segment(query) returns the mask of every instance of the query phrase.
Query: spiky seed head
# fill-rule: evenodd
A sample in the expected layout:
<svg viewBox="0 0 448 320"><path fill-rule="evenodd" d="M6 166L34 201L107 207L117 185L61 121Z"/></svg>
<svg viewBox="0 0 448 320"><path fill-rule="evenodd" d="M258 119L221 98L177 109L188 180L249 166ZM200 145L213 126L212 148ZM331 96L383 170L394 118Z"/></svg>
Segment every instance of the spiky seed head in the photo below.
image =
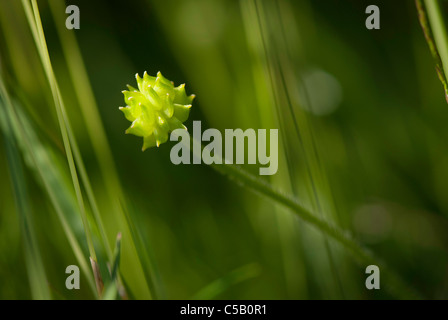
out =
<svg viewBox="0 0 448 320"><path fill-rule="evenodd" d="M137 81L138 89L127 84L128 90L123 90L124 100L127 106L118 108L123 112L125 116L132 124L125 132L131 134L143 137L144 141L142 151L154 146L158 146L168 140L168 134L172 131L179 128L186 129L183 124L188 118L191 105L195 95L186 96L185 84L175 87L173 82L167 79L159 71L156 77L149 76L145 70L142 79L137 73L135 76Z"/></svg>

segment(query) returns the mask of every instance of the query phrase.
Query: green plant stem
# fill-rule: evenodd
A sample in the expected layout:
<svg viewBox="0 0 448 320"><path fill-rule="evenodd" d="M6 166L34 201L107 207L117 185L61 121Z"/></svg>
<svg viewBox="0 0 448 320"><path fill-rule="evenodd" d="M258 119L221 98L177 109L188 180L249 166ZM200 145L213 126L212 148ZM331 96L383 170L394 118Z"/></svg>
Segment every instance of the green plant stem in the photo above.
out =
<svg viewBox="0 0 448 320"><path fill-rule="evenodd" d="M304 206L294 197L281 192L265 181L255 176L236 165L226 164L221 155L222 160L220 165L214 163L210 165L213 169L241 185L245 186L252 191L258 194L265 196L270 200L290 210L301 219L337 242L349 251L361 266L365 268L369 265L376 265L381 269L383 286L391 295L404 299L420 299L422 295L409 286L382 261L374 255L371 251L364 247L353 238L348 231L343 230L323 219ZM180 143L189 148L194 157L201 158L204 146L201 142L196 140L190 135L189 144L182 139ZM201 144L203 148L193 148L190 143L197 144Z"/></svg>
<svg viewBox="0 0 448 320"><path fill-rule="evenodd" d="M84 65L80 51L77 45L74 33L70 32L63 34L62 28L58 26L57 30L72 81L79 103L80 108L87 126L87 130L91 139L93 145L93 149L98 159L100 159L100 169L104 178L110 180L115 178L115 167L108 160L112 158L102 123L94 97L90 87L89 80ZM91 205L94 216L99 228L109 261L113 259L112 251L107 239L106 233L104 229L96 200L84 167L78 164L81 178L85 186L87 196ZM56 0L50 2L49 6L56 22L59 22L59 13L65 9L63 1ZM77 146L74 150L75 159L81 158ZM109 189L116 185L115 181L104 184ZM77 160L77 163L82 162Z"/></svg>
<svg viewBox="0 0 448 320"><path fill-rule="evenodd" d="M109 243L107 239L92 189L73 133L52 67L38 10L36 1L32 0L33 10L31 8L28 0L22 0L30 27L51 88L60 126L71 174L79 205L91 257L97 262L90 229L88 223L76 168L78 169L88 198L91 205L94 218L100 232L110 263L112 263L113 257ZM146 281L149 297L155 298L154 268L145 250L143 242L137 228L135 227L127 209L126 200L123 195L116 171L112 160L112 156L106 140L103 127L98 127L99 121L94 131L92 122L88 122L89 134L94 136L93 140L96 146L102 145L98 152L103 155L99 158L107 173L106 178L106 187L109 192L113 207L119 214L124 224L128 229L132 239L129 243L136 251L141 253L137 257ZM74 59L69 59L69 68L74 81L76 93L81 96L85 93L86 87L80 84L87 76L80 56ZM90 92L88 102L90 106L88 117L93 115L94 119L98 119L99 115L93 99L93 93ZM63 44L65 50L75 48L77 44L73 40ZM77 68L79 77L73 76ZM98 131L104 132L99 135Z"/></svg>
<svg viewBox="0 0 448 320"><path fill-rule="evenodd" d="M52 69L41 21L36 1L32 0L32 10L27 0L22 0L30 27L39 52L40 57L44 64L44 69L48 80L50 84L51 90L57 113L58 120L69 166L72 179L85 230L90 254L93 259L96 260L96 255L88 222L80 185L74 160L66 123L65 109L62 104L60 92Z"/></svg>
<svg viewBox="0 0 448 320"><path fill-rule="evenodd" d="M131 244L139 254L137 256L146 280L147 287L152 297L157 299L158 293L156 287L154 278L156 278L153 263L148 255L139 230L135 227L128 210L128 206L118 175L104 127L89 79L83 58L74 33L70 32L64 33L65 25L59 13L65 9L64 1L59 0L55 0L48 3L57 25L57 30L69 72L84 120L86 128L93 146L93 150L98 160L100 170L105 183L104 184L109 196L113 208L117 213L120 219L126 224L132 239ZM85 170L83 165L78 164L81 178L86 188L86 192L92 207L92 210L98 222L101 234L105 237L98 208ZM106 243L109 260L112 264L113 258L110 246ZM74 146L75 159L79 162L76 158L79 150Z"/></svg>

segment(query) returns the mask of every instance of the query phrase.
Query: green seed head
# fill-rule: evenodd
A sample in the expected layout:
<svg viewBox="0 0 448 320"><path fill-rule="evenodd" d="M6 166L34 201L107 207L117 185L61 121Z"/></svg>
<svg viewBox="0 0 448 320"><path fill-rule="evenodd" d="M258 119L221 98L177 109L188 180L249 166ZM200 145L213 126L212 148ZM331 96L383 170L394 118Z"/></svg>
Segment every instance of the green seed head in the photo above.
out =
<svg viewBox="0 0 448 320"><path fill-rule="evenodd" d="M179 128L187 129L182 123L187 120L193 99L194 95L187 96L185 90L185 85L183 84L177 87L170 81L164 77L159 71L156 77L149 76L145 71L142 79L137 73L136 75L138 90L129 85L127 86L129 90L122 91L124 95L124 99L127 106L118 108L123 112L125 116L132 124L125 132L131 134L143 137L144 141L142 150L155 146L158 146L168 140L168 134L172 131Z"/></svg>

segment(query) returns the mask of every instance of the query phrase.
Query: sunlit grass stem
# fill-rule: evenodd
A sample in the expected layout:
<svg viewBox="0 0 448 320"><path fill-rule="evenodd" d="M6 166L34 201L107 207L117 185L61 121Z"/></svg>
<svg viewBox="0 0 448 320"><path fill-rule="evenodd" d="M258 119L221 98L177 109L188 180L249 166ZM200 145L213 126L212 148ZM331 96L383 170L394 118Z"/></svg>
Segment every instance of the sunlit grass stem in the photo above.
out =
<svg viewBox="0 0 448 320"><path fill-rule="evenodd" d="M93 142L95 151L105 180L105 185L112 203L113 209L117 211L125 229L131 237L127 243L134 248L147 284L147 289L151 296L155 297L152 276L153 270L140 236L129 215L125 199L121 189L103 127L99 120L99 115L90 86L86 81L87 74L75 39L61 36L61 43L67 60L67 64L73 81L76 94L80 103L90 136ZM27 0L22 0L38 51L48 79L55 104L67 158L86 234L90 255L95 263L98 261L96 255L90 228L88 222L80 185L78 178L78 172L84 186L93 214L94 220L98 228L109 262L112 263L113 255L110 247L91 185L72 129L52 67L48 51L36 1L32 0L32 10ZM54 10L54 5L58 8L57 3L50 6ZM93 270L98 269L92 265Z"/></svg>
<svg viewBox="0 0 448 320"><path fill-rule="evenodd" d="M6 138L5 144L7 160L10 168L9 173L11 179L14 198L20 224L21 233L24 243L25 262L30 284L32 298L40 300L47 299L51 299L49 288L47 282L47 278L37 238L34 230L35 226L31 212L32 210L26 185L25 174L23 169L22 160L18 151L18 143L13 131L13 124L14 119L13 110L10 99L6 92L2 79L0 77L0 104L2 115L7 117L4 120L4 127L2 128Z"/></svg>
<svg viewBox="0 0 448 320"><path fill-rule="evenodd" d="M447 83L448 75L448 40L445 21L442 13L440 9L440 4L438 0L415 0L420 24L423 30L427 44L428 44L429 48L435 62L437 74L445 90L445 97L448 104L448 81Z"/></svg>
<svg viewBox="0 0 448 320"><path fill-rule="evenodd" d="M25 117L22 110L17 105L13 106L13 103L8 95L2 79L0 77L0 95L3 99L7 112L5 111L7 115L6 119L10 121L10 125L16 136L22 149L22 152L26 158L30 159L32 164L36 171L37 177L41 181L56 212L68 241L71 247L81 269L84 273L91 289L95 292L95 286L91 272L80 245L63 211L62 204L63 200L56 194L56 190L59 186L60 181L51 175L56 173L51 171L52 161L45 152L41 152L43 148L36 136L30 129L30 124Z"/></svg>
<svg viewBox="0 0 448 320"><path fill-rule="evenodd" d="M123 191L106 134L104 127L90 82L80 49L75 36L73 32L64 33L65 26L60 14L65 9L63 1L57 0L49 2L49 6L56 22L56 27L73 86L86 126L93 148L95 155L98 160L99 166L109 198L111 202L111 206L128 230L125 234L130 234L132 239L129 243L138 253L137 255L148 289L153 297L157 297L154 281L155 275L153 264L147 253L147 249L144 245L138 230L131 219L126 198ZM87 194L97 221L100 223L100 229L103 239L106 238L105 232L102 226L98 207L85 170L82 164L80 170L81 177L86 189ZM110 261L114 258L108 243L107 246L107 253ZM82 162L82 158L78 162Z"/></svg>
<svg viewBox="0 0 448 320"><path fill-rule="evenodd" d="M32 0L32 8L27 0L22 0L23 5L29 25L41 59L43 64L45 73L49 82L56 110L67 159L78 204L80 210L85 232L90 255L93 260L97 262L97 257L94 246L90 227L88 221L81 188L78 178L77 171L73 155L70 137L67 127L67 116L58 85L54 75L46 43L38 8L36 0Z"/></svg>

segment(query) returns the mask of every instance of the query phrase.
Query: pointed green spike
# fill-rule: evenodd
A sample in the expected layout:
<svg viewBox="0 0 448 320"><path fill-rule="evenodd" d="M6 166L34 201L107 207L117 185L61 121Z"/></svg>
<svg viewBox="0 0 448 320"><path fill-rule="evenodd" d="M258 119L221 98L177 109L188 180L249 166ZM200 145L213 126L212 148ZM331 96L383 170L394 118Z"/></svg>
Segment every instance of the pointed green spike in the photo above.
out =
<svg viewBox="0 0 448 320"><path fill-rule="evenodd" d="M138 88L141 92L142 91L143 85L142 86L143 79L141 78L140 77L138 73L136 73L135 77L136 77Z"/></svg>
<svg viewBox="0 0 448 320"><path fill-rule="evenodd" d="M123 91L124 97L125 102L130 106L134 106L137 105L142 102L142 98L144 98L144 95L138 91L136 92L127 91Z"/></svg>
<svg viewBox="0 0 448 320"><path fill-rule="evenodd" d="M138 90L130 85L128 83L127 86L129 90L130 91L134 92L138 92Z"/></svg>
<svg viewBox="0 0 448 320"><path fill-rule="evenodd" d="M169 93L168 93L162 97L166 106L167 107L163 110L165 114L168 118L171 118L173 116L174 112L174 107L172 99Z"/></svg>
<svg viewBox="0 0 448 320"><path fill-rule="evenodd" d="M191 106L192 105L188 105L174 104L174 113L173 117L177 118L179 121L184 122L188 119Z"/></svg>
<svg viewBox="0 0 448 320"><path fill-rule="evenodd" d="M161 82L159 78L158 78L155 83L154 87L153 88L156 93L161 97L163 97L167 94L171 95L174 101L174 96L175 94L173 89L162 82Z"/></svg>
<svg viewBox="0 0 448 320"><path fill-rule="evenodd" d="M158 94L157 93L151 85L148 85L145 89L145 95L148 100L152 106L155 110L161 110L163 107L162 101Z"/></svg>
<svg viewBox="0 0 448 320"><path fill-rule="evenodd" d="M133 122L126 132L126 133L144 137L145 136L152 134L153 130L154 130L154 126L152 126L148 125L148 121L144 121L146 120L142 116L133 121Z"/></svg>
<svg viewBox="0 0 448 320"><path fill-rule="evenodd" d="M162 130L158 128L154 130L154 134L156 141L157 147L161 146L160 145L168 140L168 131Z"/></svg>
<svg viewBox="0 0 448 320"><path fill-rule="evenodd" d="M136 120L135 119L135 118L132 113L131 109L128 105L127 107L119 107L119 111L120 109L124 114L127 120L132 121Z"/></svg>
<svg viewBox="0 0 448 320"><path fill-rule="evenodd" d="M175 117L168 119L168 124L171 132L177 129L183 129L187 130L187 128L182 124L183 123L176 118Z"/></svg>

